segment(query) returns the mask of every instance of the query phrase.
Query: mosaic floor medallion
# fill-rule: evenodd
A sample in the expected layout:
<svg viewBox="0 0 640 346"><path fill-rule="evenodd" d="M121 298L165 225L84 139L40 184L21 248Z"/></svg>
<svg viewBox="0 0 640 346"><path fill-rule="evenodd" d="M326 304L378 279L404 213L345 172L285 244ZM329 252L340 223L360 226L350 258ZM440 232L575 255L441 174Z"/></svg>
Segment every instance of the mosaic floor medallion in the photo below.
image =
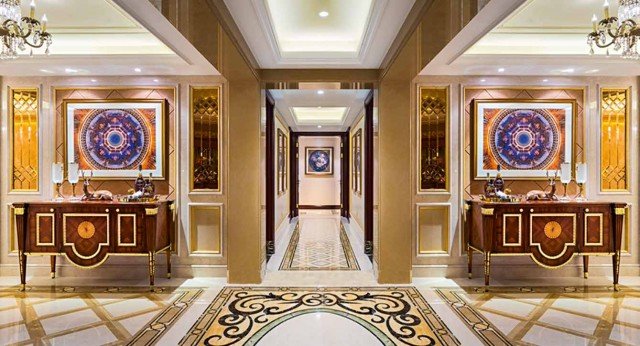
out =
<svg viewBox="0 0 640 346"><path fill-rule="evenodd" d="M202 289L188 289L157 287L153 293L146 287L72 287L28 286L26 292L21 292L15 287L0 289L0 344L33 345L65 344L70 345L128 344L133 345L151 345L159 339L201 293Z"/></svg>
<svg viewBox="0 0 640 346"><path fill-rule="evenodd" d="M359 266L345 230L341 223L332 219L322 221L332 223L336 222L340 224L338 233L334 227L321 228L306 232L300 230L300 223L297 224L290 241L280 266L280 270L327 270L331 271L336 270L360 270Z"/></svg>
<svg viewBox="0 0 640 346"><path fill-rule="evenodd" d="M640 291L634 288L625 287L619 292L614 292L611 287L492 287L488 292L484 292L484 288L446 289L436 289L437 292L480 339L491 345L640 345Z"/></svg>
<svg viewBox="0 0 640 346"><path fill-rule="evenodd" d="M382 345L456 345L460 343L416 289L411 287L399 288L297 288L226 287L219 294L180 342L181 345L255 345L270 337L270 333L280 325L310 314L330 314L344 319L338 326L354 322L366 331L375 343ZM340 328L333 327L327 333L340 333Z"/></svg>

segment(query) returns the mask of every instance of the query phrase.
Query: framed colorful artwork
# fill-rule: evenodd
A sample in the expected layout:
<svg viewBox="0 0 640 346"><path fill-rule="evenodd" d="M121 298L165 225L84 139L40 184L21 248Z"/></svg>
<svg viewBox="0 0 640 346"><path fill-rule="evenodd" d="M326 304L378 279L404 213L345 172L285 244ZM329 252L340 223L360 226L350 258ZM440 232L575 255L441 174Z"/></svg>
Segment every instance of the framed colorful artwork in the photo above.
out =
<svg viewBox="0 0 640 346"><path fill-rule="evenodd" d="M287 169L286 165L287 161L286 159L287 155L287 137L281 129L277 129L277 160L276 164L277 170L277 187L279 195L286 193L287 189Z"/></svg>
<svg viewBox="0 0 640 346"><path fill-rule="evenodd" d="M308 175L333 175L333 147L305 147L306 155L306 168L305 173Z"/></svg>
<svg viewBox="0 0 640 346"><path fill-rule="evenodd" d="M139 168L141 166L143 175L155 178L164 178L165 132L165 100L65 100L63 105L66 131L66 163L77 162L80 170L93 172L94 179L123 179L136 178Z"/></svg>
<svg viewBox="0 0 640 346"><path fill-rule="evenodd" d="M525 101L503 100L474 100L474 115L475 135L474 140L475 160L474 165L475 179L483 179L488 175L495 176L500 166L502 177L516 179L545 179L548 171L560 170L560 165L565 162L574 164L574 131L576 103L571 100L531 100Z"/></svg>
<svg viewBox="0 0 640 346"><path fill-rule="evenodd" d="M355 194L361 195L362 190L362 129L358 129L352 137L352 147L353 151L352 156L352 188Z"/></svg>

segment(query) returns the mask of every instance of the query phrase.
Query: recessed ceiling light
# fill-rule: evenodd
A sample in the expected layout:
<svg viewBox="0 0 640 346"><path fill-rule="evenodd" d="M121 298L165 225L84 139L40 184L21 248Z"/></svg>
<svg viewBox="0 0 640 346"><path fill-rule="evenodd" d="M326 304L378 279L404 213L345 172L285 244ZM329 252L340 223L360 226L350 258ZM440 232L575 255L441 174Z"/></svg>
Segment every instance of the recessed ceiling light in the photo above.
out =
<svg viewBox="0 0 640 346"><path fill-rule="evenodd" d="M486 79L481 79L480 82L484 82L482 83L486 82Z"/></svg>
<svg viewBox="0 0 640 346"><path fill-rule="evenodd" d="M134 68L134 71L138 73L142 72L142 69L140 68Z"/></svg>
<svg viewBox="0 0 640 346"><path fill-rule="evenodd" d="M317 93L319 95L323 95L325 92L322 90L318 90Z"/></svg>
<svg viewBox="0 0 640 346"><path fill-rule="evenodd" d="M505 72L505 68L500 68L499 67L498 72L502 73Z"/></svg>
<svg viewBox="0 0 640 346"><path fill-rule="evenodd" d="M95 79L91 79L91 82L95 83L98 81Z"/></svg>
<svg viewBox="0 0 640 346"><path fill-rule="evenodd" d="M45 69L40 69L40 72L47 73L53 73L53 71Z"/></svg>
<svg viewBox="0 0 640 346"><path fill-rule="evenodd" d="M571 68L566 68L568 69L561 70L561 72L566 73L574 73L575 71L575 69Z"/></svg>
<svg viewBox="0 0 640 346"><path fill-rule="evenodd" d="M153 79L154 82L158 83L160 81L157 79Z"/></svg>
<svg viewBox="0 0 640 346"><path fill-rule="evenodd" d="M325 11L322 11L317 14L322 18L325 18L329 16L329 12Z"/></svg>
<svg viewBox="0 0 640 346"><path fill-rule="evenodd" d="M65 68L65 72L68 73L77 73L78 71L77 69L69 68Z"/></svg>
<svg viewBox="0 0 640 346"><path fill-rule="evenodd" d="M320 109L323 107L319 106L316 108Z"/></svg>
<svg viewBox="0 0 640 346"><path fill-rule="evenodd" d="M548 79L544 79L541 81L545 82L548 82Z"/></svg>
<svg viewBox="0 0 640 346"><path fill-rule="evenodd" d="M323 127L320 125L317 126L318 130L319 129Z"/></svg>
<svg viewBox="0 0 640 346"><path fill-rule="evenodd" d="M599 72L599 69L594 69L586 71L586 73L595 73Z"/></svg>

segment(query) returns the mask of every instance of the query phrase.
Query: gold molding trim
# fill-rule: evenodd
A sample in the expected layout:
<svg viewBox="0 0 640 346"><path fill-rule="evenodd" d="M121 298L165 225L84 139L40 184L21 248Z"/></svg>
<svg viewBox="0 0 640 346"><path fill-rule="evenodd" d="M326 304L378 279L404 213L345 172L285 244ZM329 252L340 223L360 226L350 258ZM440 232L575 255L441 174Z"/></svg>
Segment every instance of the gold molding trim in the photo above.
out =
<svg viewBox="0 0 640 346"><path fill-rule="evenodd" d="M603 142L604 127L607 123L610 128L613 110L609 109L608 114L609 121L605 124L605 95L608 93L624 93L624 131L618 135L624 136L624 160L617 158L619 162L624 161L624 188L603 188L604 182L604 174L602 174L599 180L600 191L606 193L628 193L630 190L630 168L629 166L631 150L631 125L632 95L630 87L609 88L605 87L601 87L598 94L598 100L599 108L597 114L599 118L599 126L600 134L598 139L600 148L599 155L599 165L601 172L605 171L607 167L603 167L604 141ZM616 118L623 114L615 114ZM611 162L611 157L608 162Z"/></svg>
<svg viewBox="0 0 640 346"><path fill-rule="evenodd" d="M14 210L14 215L24 215L25 213L25 208L21 207L15 207L13 208Z"/></svg>
<svg viewBox="0 0 640 346"><path fill-rule="evenodd" d="M624 207L622 208L615 208L614 211L615 215L626 215L626 208Z"/></svg>
<svg viewBox="0 0 640 346"><path fill-rule="evenodd" d="M157 208L145 208L145 215L153 216L158 214L159 210L159 208L155 207Z"/></svg>
<svg viewBox="0 0 640 346"><path fill-rule="evenodd" d="M557 259L563 256L566 252L570 246L575 246L577 237L577 215L574 213L531 213L529 223L529 245L533 247L533 246L537 246L538 250L542 256L548 259L553 260ZM571 217L573 220L573 238L571 243L565 243L563 251L559 254L555 256L550 256L545 253L542 249L541 243L533 241L533 217ZM536 263L540 264L537 260Z"/></svg>
<svg viewBox="0 0 640 346"><path fill-rule="evenodd" d="M87 213L63 213L63 245L71 247L75 255L77 255L79 258L87 260L92 259L99 254L103 246L110 246L110 219L109 214ZM104 217L107 219L106 228L107 226L106 235L106 242L100 242L97 249L95 253L89 256L85 256L78 253L74 243L67 242L66 233L67 229L66 224L67 217Z"/></svg>
<svg viewBox="0 0 640 346"><path fill-rule="evenodd" d="M124 247L137 247L137 214L117 214L117 246ZM124 217L133 217L133 242L131 243L122 242L121 231L121 219Z"/></svg>
<svg viewBox="0 0 640 346"><path fill-rule="evenodd" d="M601 213L585 213L584 216L584 245L587 246L602 246L603 244L603 214ZM597 243L592 243L588 242L588 234L587 219L590 217L598 217L599 219L599 242Z"/></svg>
<svg viewBox="0 0 640 346"><path fill-rule="evenodd" d="M222 164L221 160L222 156L222 136L223 122L222 124L224 108L222 104L223 102L223 93L222 86L218 85L209 85L205 86L197 85L189 85L189 135L188 137L190 152L188 156L189 164L189 192L193 192L200 193L204 192L213 193L222 193ZM217 186L215 189L201 188L198 189L194 188L194 161L195 157L194 140L195 140L194 133L194 91L198 90L215 90L215 96L217 99L217 105L218 109L217 116L217 151L216 155L217 165L216 169L217 177Z"/></svg>
<svg viewBox="0 0 640 346"><path fill-rule="evenodd" d="M451 172L450 156L451 108L451 89L449 85L440 85L442 86L433 85L417 84L416 111L416 172L417 194L435 194L450 193L451 189L451 185L450 170ZM429 90L444 91L445 123L445 133L444 137L445 145L444 166L445 172L445 185L444 189L423 189L421 176L422 172L422 111L422 96L423 90Z"/></svg>
<svg viewBox="0 0 640 346"><path fill-rule="evenodd" d="M37 213L36 216L36 246L55 246L55 213ZM40 240L40 219L46 217L48 217L52 219L52 230L51 228L52 236L52 241L49 243L42 243Z"/></svg>
<svg viewBox="0 0 640 346"><path fill-rule="evenodd" d="M487 216L493 216L494 214L494 209L492 208L481 208L481 214Z"/></svg>
<svg viewBox="0 0 640 346"><path fill-rule="evenodd" d="M503 247L518 247L522 245L522 214L503 214L503 232L502 230L503 235L502 237L503 239L502 243ZM518 242L516 243L507 243L506 240L506 219L510 217L513 218L518 218Z"/></svg>
<svg viewBox="0 0 640 346"><path fill-rule="evenodd" d="M445 255L449 254L450 240L450 230L451 206L450 204L424 203L426 204L417 204L417 210L416 245L416 252L419 257L425 257L429 255ZM421 235L420 226L420 210L444 210L446 213L446 219L441 223L442 227L441 231L441 250L424 250L421 248L420 233Z"/></svg>

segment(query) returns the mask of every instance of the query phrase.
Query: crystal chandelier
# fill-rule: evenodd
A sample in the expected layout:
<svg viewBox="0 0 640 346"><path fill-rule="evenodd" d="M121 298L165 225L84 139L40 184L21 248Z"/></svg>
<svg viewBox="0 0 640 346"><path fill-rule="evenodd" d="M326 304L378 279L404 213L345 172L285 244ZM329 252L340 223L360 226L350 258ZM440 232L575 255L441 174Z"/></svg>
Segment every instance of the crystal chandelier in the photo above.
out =
<svg viewBox="0 0 640 346"><path fill-rule="evenodd" d="M46 31L47 23L46 15L43 16L41 22L35 19L35 1L32 0L30 6L30 13L28 17L21 17L21 0L0 0L0 23L2 23L0 29L0 37L2 41L2 45L0 51L0 59L4 60L11 59L16 59L18 56L18 51L25 51L28 45L31 49L30 54L33 55L33 48L39 48L46 46L45 54L49 54L49 47L52 41L51 35Z"/></svg>
<svg viewBox="0 0 640 346"><path fill-rule="evenodd" d="M611 17L609 11L609 1L605 0L604 7L604 19L599 21L595 13L592 19L593 27L593 31L588 36L588 44L591 48L590 52L594 55L594 45L600 48L607 48L607 56L609 53L609 47L613 46L614 51L620 51L623 58L628 59L640 59L640 51L637 46L640 42L640 0L619 0L620 4L618 13L618 17Z"/></svg>

